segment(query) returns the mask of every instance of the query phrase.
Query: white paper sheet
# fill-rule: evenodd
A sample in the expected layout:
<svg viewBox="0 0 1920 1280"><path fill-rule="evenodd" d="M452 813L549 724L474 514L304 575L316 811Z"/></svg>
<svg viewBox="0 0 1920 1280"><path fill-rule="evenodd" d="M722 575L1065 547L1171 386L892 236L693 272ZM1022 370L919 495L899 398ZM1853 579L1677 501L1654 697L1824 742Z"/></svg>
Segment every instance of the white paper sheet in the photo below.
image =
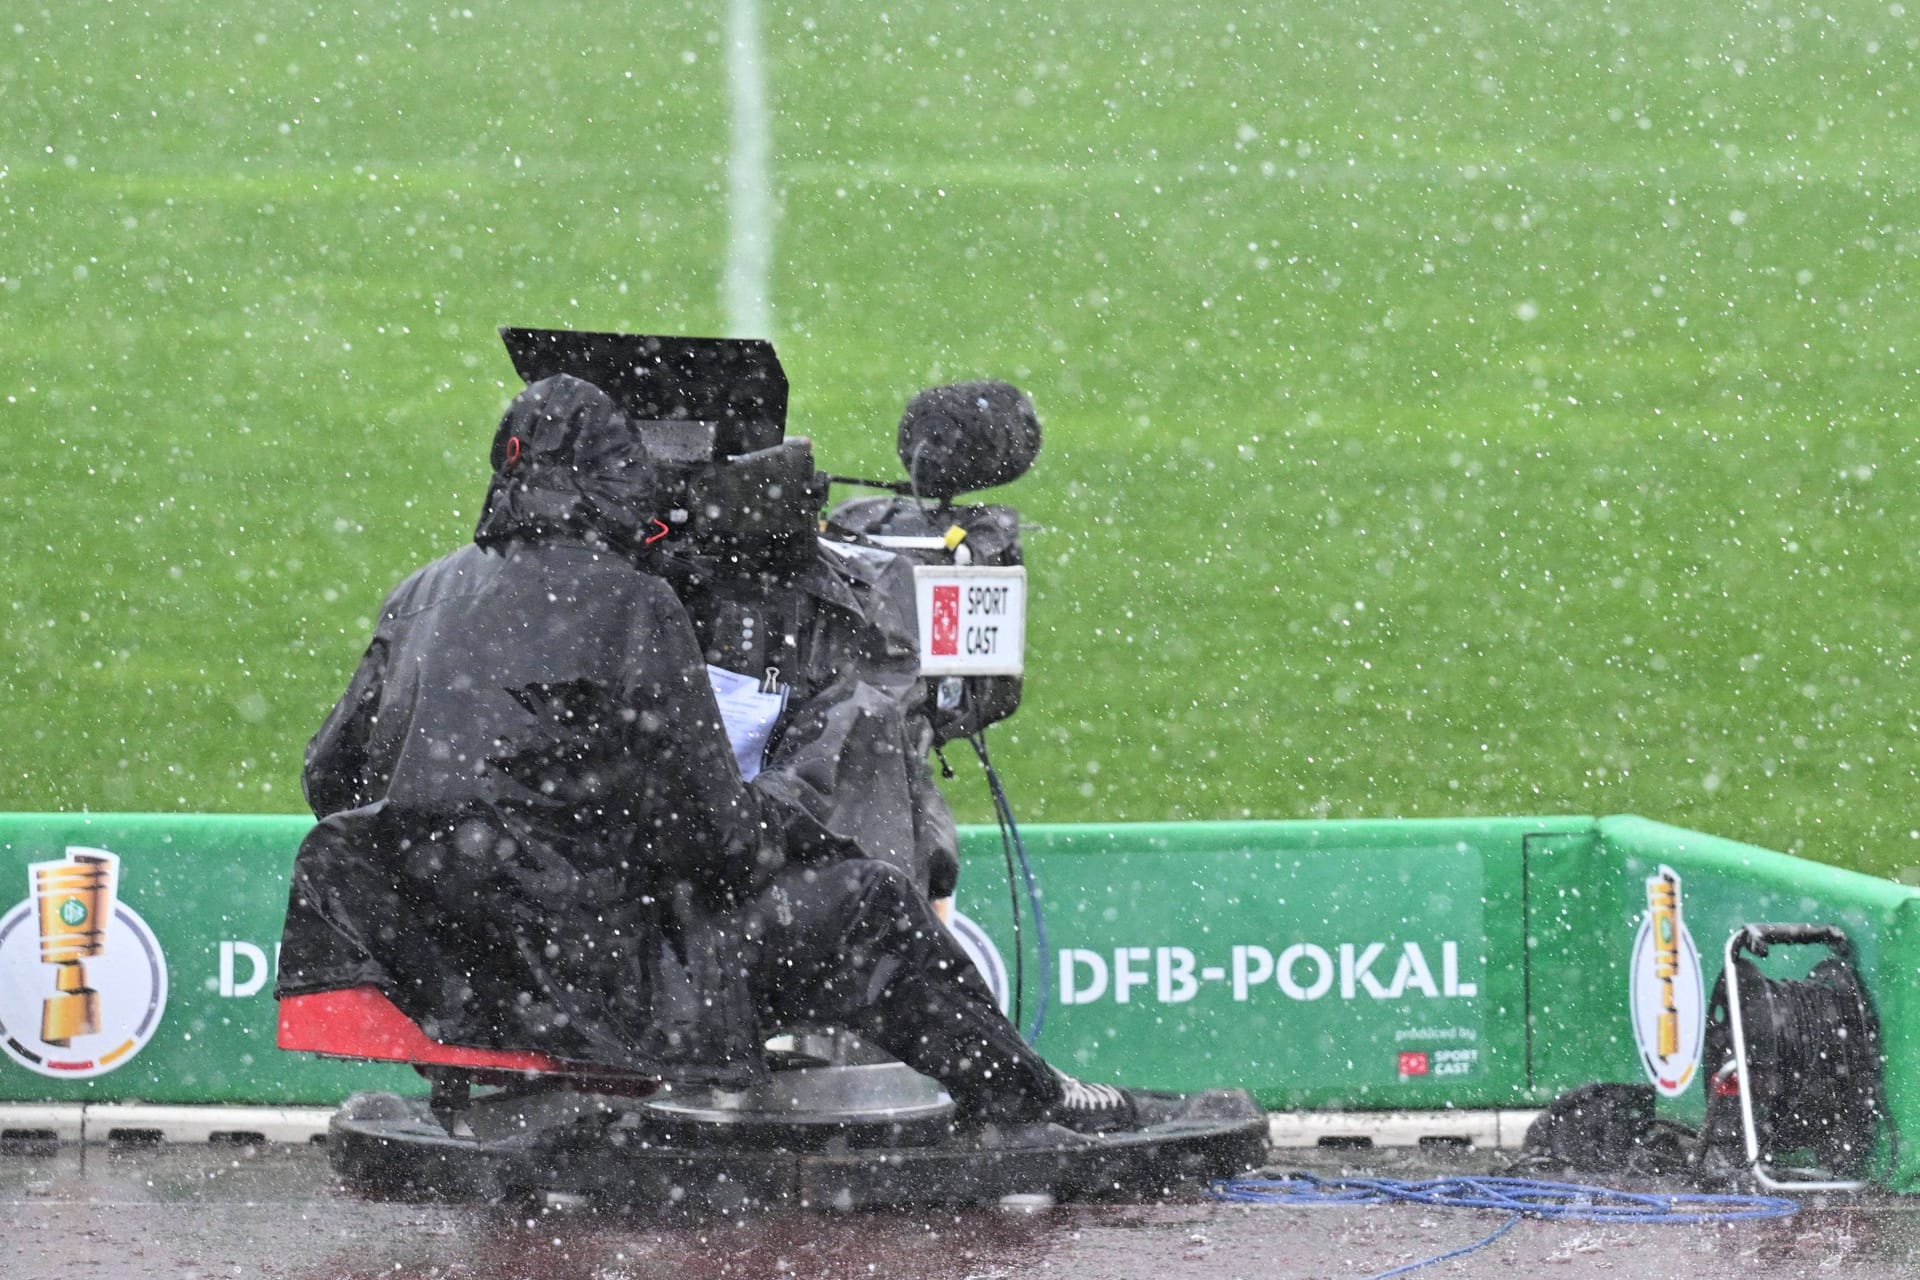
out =
<svg viewBox="0 0 1920 1280"><path fill-rule="evenodd" d="M779 684L776 692L765 692L762 680L708 664L707 671L742 778L750 782L761 769L771 734L787 700L788 686Z"/></svg>

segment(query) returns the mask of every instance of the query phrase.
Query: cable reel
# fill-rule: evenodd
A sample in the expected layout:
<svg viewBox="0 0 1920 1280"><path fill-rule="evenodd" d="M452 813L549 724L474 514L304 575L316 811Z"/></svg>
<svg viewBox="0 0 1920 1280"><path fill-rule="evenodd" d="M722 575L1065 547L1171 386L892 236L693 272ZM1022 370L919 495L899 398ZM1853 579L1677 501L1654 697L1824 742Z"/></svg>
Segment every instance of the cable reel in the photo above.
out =
<svg viewBox="0 0 1920 1280"><path fill-rule="evenodd" d="M1733 1146L1736 1135L1758 1184L1768 1190L1860 1190L1884 1108L1882 1097L1883 1057L1878 1019L1856 969L1850 939L1840 927L1817 924L1749 924L1731 934L1708 1007L1704 1059L1721 1066L1703 1078L1707 1107L1696 1162L1712 1148ZM1830 952L1802 979L1772 979L1755 962L1776 945L1822 945ZM1806 1152L1826 1171L1826 1178L1786 1177L1774 1173L1775 1160Z"/></svg>

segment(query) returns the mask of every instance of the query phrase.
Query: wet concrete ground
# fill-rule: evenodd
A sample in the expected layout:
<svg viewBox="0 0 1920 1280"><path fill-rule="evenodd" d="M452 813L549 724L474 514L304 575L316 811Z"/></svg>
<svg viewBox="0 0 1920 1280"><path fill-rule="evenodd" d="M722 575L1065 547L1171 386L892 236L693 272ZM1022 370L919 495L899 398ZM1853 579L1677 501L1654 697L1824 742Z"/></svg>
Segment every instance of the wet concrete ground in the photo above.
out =
<svg viewBox="0 0 1920 1280"><path fill-rule="evenodd" d="M1270 1280L1364 1277L1476 1241L1505 1221L1505 1214L1398 1206L1300 1210L1215 1203L1200 1196L1174 1203L896 1213L774 1213L694 1221L576 1211L527 1216L502 1210L364 1201L333 1185L321 1148L164 1147L129 1152L67 1145L49 1153L0 1155L0 1275L85 1280L261 1276L300 1280L972 1280L1035 1276L1072 1280ZM1882 1197L1828 1201L1789 1219L1717 1226L1603 1226L1526 1221L1486 1250L1418 1272L1421 1276L1629 1276L1639 1280L1839 1276L1904 1278L1920 1272L1920 1203ZM1403 1152L1277 1152L1274 1168L1416 1177L1496 1170L1505 1160L1495 1152L1439 1164Z"/></svg>

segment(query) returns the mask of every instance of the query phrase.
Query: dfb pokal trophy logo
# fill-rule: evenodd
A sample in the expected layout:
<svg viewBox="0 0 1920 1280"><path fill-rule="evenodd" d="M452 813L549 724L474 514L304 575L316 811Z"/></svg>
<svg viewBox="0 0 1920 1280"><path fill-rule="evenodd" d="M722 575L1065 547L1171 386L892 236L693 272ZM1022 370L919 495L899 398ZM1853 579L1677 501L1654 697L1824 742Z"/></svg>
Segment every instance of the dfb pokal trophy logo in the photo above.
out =
<svg viewBox="0 0 1920 1280"><path fill-rule="evenodd" d="M1662 1096L1677 1097L1686 1092L1700 1063L1704 1042L1705 990L1698 952L1684 921L1681 879L1671 867L1663 866L1645 881L1646 907L1630 960L1629 999L1634 1037L1649 1079Z"/></svg>
<svg viewBox="0 0 1920 1280"><path fill-rule="evenodd" d="M29 897L0 919L0 1045L12 1060L39 1074L60 1078L84 1078L110 1072L138 1053L158 1026L167 996L166 966L156 937L137 913L118 899L120 858L105 850L71 846L63 859L28 866Z"/></svg>

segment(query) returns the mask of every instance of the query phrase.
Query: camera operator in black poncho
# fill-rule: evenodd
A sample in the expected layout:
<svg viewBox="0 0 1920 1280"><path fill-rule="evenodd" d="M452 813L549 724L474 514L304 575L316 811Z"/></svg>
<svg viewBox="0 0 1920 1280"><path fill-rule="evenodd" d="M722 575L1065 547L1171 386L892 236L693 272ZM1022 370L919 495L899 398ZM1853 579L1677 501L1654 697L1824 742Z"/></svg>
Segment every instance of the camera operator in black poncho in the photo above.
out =
<svg viewBox="0 0 1920 1280"><path fill-rule="evenodd" d="M1026 1047L908 873L829 830L816 806L776 783L746 785L732 755L689 614L659 572L655 474L638 431L598 387L564 373L532 384L509 407L492 446L493 480L473 543L416 571L393 591L351 684L309 746L303 784L318 821L298 851L282 948L279 996L374 984L431 1037L450 1044L536 1051L684 1083L739 1087L762 1076L766 1037L791 1024L843 1026L942 1083L969 1121L1051 1121L1088 1132L1132 1126L1138 1113L1125 1091L1066 1078Z"/></svg>

